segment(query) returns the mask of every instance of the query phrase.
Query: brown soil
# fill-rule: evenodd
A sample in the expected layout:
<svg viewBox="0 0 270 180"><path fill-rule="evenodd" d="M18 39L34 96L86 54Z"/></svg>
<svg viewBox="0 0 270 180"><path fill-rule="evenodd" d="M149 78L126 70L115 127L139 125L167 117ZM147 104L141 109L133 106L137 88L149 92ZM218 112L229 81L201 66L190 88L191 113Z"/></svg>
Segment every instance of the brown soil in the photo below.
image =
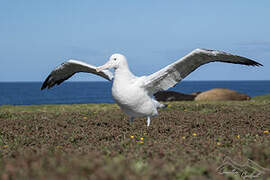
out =
<svg viewBox="0 0 270 180"><path fill-rule="evenodd" d="M146 128L146 120L142 118L136 118L133 124L129 124L128 119L116 106L104 105L110 107L99 110L88 108L71 110L70 106L57 106L57 110L50 109L15 110L11 107L0 109L0 179L7 179L226 179L230 177L219 174L217 170L226 156L239 163L245 162L248 158L265 168L270 168L270 133L266 132L270 130L270 103L255 104L251 102L218 104L193 103L171 103L167 109L161 111L159 116L152 119L150 127ZM261 177L270 175L266 171ZM232 175L232 179L237 175Z"/></svg>

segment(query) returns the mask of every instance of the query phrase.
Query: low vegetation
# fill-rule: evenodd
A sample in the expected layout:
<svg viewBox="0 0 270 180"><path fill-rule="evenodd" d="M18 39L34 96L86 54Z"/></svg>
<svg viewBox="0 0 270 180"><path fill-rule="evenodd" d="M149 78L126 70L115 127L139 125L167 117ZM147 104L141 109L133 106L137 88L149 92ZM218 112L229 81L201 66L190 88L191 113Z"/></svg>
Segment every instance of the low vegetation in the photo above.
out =
<svg viewBox="0 0 270 180"><path fill-rule="evenodd" d="M129 124L127 116L122 113L118 106L109 104L69 105L14 106L0 106L0 179L7 179L241 179L241 173L227 167L227 170L233 173L223 174L220 168L224 159L230 159L237 164L244 164L249 161L247 174L251 174L253 170L261 172L260 178L270 179L270 131L270 97L267 98L255 98L251 101L241 102L170 102L168 108L161 111L159 116L152 119L150 127L146 128L146 121L143 117L135 119L134 124ZM259 166L253 167L254 163Z"/></svg>

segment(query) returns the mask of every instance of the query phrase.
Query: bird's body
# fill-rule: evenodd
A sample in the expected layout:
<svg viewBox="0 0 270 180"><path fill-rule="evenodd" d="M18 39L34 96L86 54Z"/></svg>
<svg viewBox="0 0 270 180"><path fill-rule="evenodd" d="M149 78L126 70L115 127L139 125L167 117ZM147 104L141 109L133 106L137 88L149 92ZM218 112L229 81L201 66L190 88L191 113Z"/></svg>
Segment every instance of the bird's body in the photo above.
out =
<svg viewBox="0 0 270 180"><path fill-rule="evenodd" d="M157 109L155 101L152 96L148 94L148 93L143 86L144 85L144 81L145 76L139 77L137 77L131 73L127 64L124 65L116 69L114 73L114 79L112 87L112 95L115 101L125 113L129 115L131 118L138 117L150 117L154 116L158 114Z"/></svg>
<svg viewBox="0 0 270 180"><path fill-rule="evenodd" d="M196 49L184 57L156 72L148 76L144 76L138 77L132 74L132 73L129 69L125 56L118 54L112 55L107 63L102 66L97 67L75 60L70 60L64 63L51 72L43 84L41 89L50 88L56 84L59 84L73 75L78 72L86 72L96 74L101 76L108 80L113 81L112 90L112 95L115 101L125 113L129 115L132 122L134 117L147 117L147 126L150 126L150 117L158 115L157 109L166 106L156 101L153 97L153 94L159 91L166 90L176 85L180 81L197 68L202 65L211 62L218 61L223 62L256 66L261 66L261 64L249 59L239 56L219 51L200 49ZM110 68L114 68L114 74L105 69L111 69Z"/></svg>
<svg viewBox="0 0 270 180"><path fill-rule="evenodd" d="M150 97L142 86L142 82L140 78L135 77L129 81L125 80L119 80L115 79L113 83L112 90L112 95L116 103L120 106L122 110L130 116L133 117L139 117L152 116L157 115L157 112L153 97Z"/></svg>

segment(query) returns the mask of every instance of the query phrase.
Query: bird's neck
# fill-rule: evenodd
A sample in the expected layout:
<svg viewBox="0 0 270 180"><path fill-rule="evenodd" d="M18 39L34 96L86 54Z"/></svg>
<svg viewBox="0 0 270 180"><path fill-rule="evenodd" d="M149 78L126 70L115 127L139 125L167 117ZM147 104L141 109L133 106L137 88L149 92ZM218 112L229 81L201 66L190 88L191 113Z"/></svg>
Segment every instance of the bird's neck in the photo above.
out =
<svg viewBox="0 0 270 180"><path fill-rule="evenodd" d="M115 70L114 77L114 81L129 81L133 79L135 78L133 77L135 77L131 71L130 71L128 66L124 66L120 67L116 69Z"/></svg>

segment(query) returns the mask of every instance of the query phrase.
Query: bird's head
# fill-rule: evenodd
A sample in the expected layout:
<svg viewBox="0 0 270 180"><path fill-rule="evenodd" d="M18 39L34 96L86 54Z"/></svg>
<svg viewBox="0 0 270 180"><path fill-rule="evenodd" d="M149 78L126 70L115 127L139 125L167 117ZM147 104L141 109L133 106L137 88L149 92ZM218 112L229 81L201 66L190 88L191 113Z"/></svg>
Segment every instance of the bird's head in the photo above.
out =
<svg viewBox="0 0 270 180"><path fill-rule="evenodd" d="M105 64L96 68L97 72L107 69L114 68L115 70L119 68L120 67L127 66L127 61L124 55L120 54L113 54Z"/></svg>

